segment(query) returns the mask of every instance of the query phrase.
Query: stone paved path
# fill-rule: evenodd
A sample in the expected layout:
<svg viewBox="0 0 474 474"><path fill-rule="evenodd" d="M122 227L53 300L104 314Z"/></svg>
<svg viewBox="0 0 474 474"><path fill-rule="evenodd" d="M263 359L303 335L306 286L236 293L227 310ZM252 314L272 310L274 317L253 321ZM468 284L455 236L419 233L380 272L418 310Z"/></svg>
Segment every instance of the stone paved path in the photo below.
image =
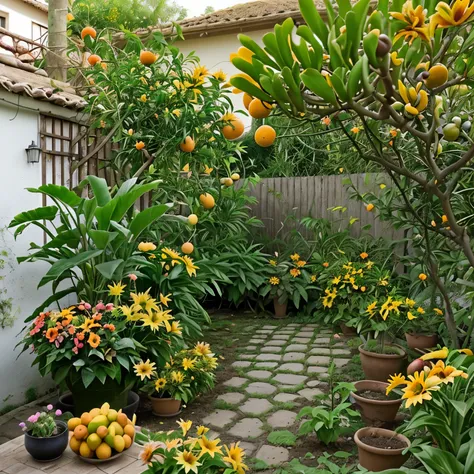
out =
<svg viewBox="0 0 474 474"><path fill-rule="evenodd" d="M314 397L324 393L329 366L334 359L337 367L342 368L350 361L351 353L343 339L332 339L333 332L313 324L291 324L281 326L266 324L259 328L247 328L249 335L247 344L242 347L233 366L236 375L224 382L228 392L217 397L216 408L202 421L214 431L213 436L216 437L225 432L241 442L248 456L264 462L269 467L281 465L291 459L291 448L273 445L268 439L268 434L277 431L290 431L296 435L299 423L295 416L303 406L314 404Z"/></svg>

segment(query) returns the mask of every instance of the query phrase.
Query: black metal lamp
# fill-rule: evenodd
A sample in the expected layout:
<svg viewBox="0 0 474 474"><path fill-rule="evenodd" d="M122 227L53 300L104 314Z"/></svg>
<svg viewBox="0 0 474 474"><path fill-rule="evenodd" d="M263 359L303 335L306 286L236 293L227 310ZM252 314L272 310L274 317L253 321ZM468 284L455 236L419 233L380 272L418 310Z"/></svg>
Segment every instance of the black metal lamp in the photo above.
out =
<svg viewBox="0 0 474 474"><path fill-rule="evenodd" d="M37 146L33 139L31 144L26 148L27 160L28 163L39 163L40 160L41 148Z"/></svg>

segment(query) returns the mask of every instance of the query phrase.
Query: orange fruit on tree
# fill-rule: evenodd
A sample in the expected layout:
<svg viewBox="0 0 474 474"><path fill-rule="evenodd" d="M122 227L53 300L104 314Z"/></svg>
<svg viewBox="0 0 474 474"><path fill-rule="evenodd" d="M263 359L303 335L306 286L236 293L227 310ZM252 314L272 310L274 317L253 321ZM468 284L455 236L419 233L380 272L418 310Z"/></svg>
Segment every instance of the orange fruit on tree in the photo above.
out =
<svg viewBox="0 0 474 474"><path fill-rule="evenodd" d="M270 114L272 110L272 105L266 102L263 102L259 99L253 99L248 108L250 114L253 118L258 119L262 119L267 118Z"/></svg>
<svg viewBox="0 0 474 474"><path fill-rule="evenodd" d="M211 194L207 193L205 193L200 195L199 199L201 204L204 208L208 210L213 208L215 206L215 202L214 198Z"/></svg>
<svg viewBox="0 0 474 474"><path fill-rule="evenodd" d="M101 63L102 60L100 56L95 54L93 54L88 57L88 61L91 66L95 66L96 64Z"/></svg>
<svg viewBox="0 0 474 474"><path fill-rule="evenodd" d="M182 245L181 250L184 254L190 255L194 250L194 247L192 243L190 242L186 242Z"/></svg>
<svg viewBox="0 0 474 474"><path fill-rule="evenodd" d="M84 39L85 39L86 36L90 36L93 39L95 39L97 35L97 33L95 29L89 26L88 26L84 28L83 29L81 32L81 38Z"/></svg>
<svg viewBox="0 0 474 474"><path fill-rule="evenodd" d="M245 127L243 121L235 117L231 119L229 124L223 127L222 133L226 139L230 140L234 140L240 137L244 132Z"/></svg>
<svg viewBox="0 0 474 474"><path fill-rule="evenodd" d="M153 52L145 50L140 51L140 61L143 65L148 66L149 66L154 63L155 63L158 58Z"/></svg>
<svg viewBox="0 0 474 474"><path fill-rule="evenodd" d="M195 214L190 214L188 217L188 223L193 226L197 224L198 222L198 216Z"/></svg>
<svg viewBox="0 0 474 474"><path fill-rule="evenodd" d="M137 141L135 146L137 150L141 150L145 147L145 143L143 141L139 141L138 143Z"/></svg>
<svg viewBox="0 0 474 474"><path fill-rule="evenodd" d="M248 110L249 110L250 103L254 100L253 97L248 94L249 93L244 93L243 100L244 107Z"/></svg>
<svg viewBox="0 0 474 474"><path fill-rule="evenodd" d="M233 181L232 178L226 177L221 179L221 184L226 185L224 186L229 187L233 185Z"/></svg>
<svg viewBox="0 0 474 474"><path fill-rule="evenodd" d="M187 136L184 141L180 143L180 148L183 152L187 152L191 153L195 148L195 143L192 137L188 136Z"/></svg>
<svg viewBox="0 0 474 474"><path fill-rule="evenodd" d="M234 181L238 181L240 179L240 175L238 173L234 173L231 175L231 179Z"/></svg>
<svg viewBox="0 0 474 474"><path fill-rule="evenodd" d="M68 22L74 20L75 17L74 16L72 13L68 13L66 17Z"/></svg>
<svg viewBox="0 0 474 474"><path fill-rule="evenodd" d="M276 137L276 132L271 126L267 125L263 125L256 130L255 135L255 141L259 146L264 147L269 147L273 145L275 141Z"/></svg>

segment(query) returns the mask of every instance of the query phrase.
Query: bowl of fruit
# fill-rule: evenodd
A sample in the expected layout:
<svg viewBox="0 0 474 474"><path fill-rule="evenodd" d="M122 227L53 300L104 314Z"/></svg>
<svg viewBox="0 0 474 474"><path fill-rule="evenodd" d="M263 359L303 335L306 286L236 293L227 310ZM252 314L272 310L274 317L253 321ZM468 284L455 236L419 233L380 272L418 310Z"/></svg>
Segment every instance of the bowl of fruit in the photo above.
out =
<svg viewBox="0 0 474 474"><path fill-rule="evenodd" d="M100 408L95 408L88 412L83 413L80 418L71 418L68 422L69 431L73 433L69 443L70 448L83 460L90 463L99 463L111 461L122 455L133 443L135 432L135 416L132 422L125 413L111 409L107 402Z"/></svg>

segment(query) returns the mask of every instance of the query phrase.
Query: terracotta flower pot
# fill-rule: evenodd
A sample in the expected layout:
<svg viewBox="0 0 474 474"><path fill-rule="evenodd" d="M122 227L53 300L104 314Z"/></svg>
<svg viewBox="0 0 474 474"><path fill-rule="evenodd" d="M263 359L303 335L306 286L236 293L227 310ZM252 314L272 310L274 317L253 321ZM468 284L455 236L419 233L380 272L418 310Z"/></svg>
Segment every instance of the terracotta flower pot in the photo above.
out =
<svg viewBox="0 0 474 474"><path fill-rule="evenodd" d="M153 414L157 416L166 417L172 417L178 415L181 411L181 400L176 400L172 398L161 398L149 396L149 400L151 401Z"/></svg>
<svg viewBox="0 0 474 474"><path fill-rule="evenodd" d="M357 331L356 328L350 327L349 327L344 323L340 323L340 327L343 334L347 336L353 336L357 335Z"/></svg>
<svg viewBox="0 0 474 474"><path fill-rule="evenodd" d="M398 469L409 459L409 453L405 454L401 453L410 446L410 441L404 436L393 431L380 428L370 427L366 427L357 431L354 436L354 440L358 447L359 459L360 465L370 471L379 472L389 469ZM369 438L374 439L376 445L377 438L381 441L380 446L386 445L386 447L377 447L367 443ZM400 448L394 448L393 443L399 444ZM391 446L388 440L393 440Z"/></svg>
<svg viewBox="0 0 474 474"><path fill-rule="evenodd" d="M409 348L414 349L429 349L437 346L438 336L437 334L426 335L422 334L415 334L405 333L406 340Z"/></svg>
<svg viewBox="0 0 474 474"><path fill-rule="evenodd" d="M386 382L391 375L402 371L406 358L406 351L400 346L392 344L387 346L398 353L396 354L384 354L368 351L363 348L363 345L359 346L359 350L361 359L362 367L366 377L369 380L381 381Z"/></svg>
<svg viewBox="0 0 474 474"><path fill-rule="evenodd" d="M287 311L288 301L284 302L286 303L279 303L278 299L276 296L273 301L274 303L275 318L277 319L281 319L286 318L287 314Z"/></svg>
<svg viewBox="0 0 474 474"><path fill-rule="evenodd" d="M386 389L389 384L385 382L369 380L363 380L354 383L357 391L352 393L352 396L356 403L364 421L369 426L378 423L386 423L393 422L401 405L402 400L392 400L385 396ZM384 399L379 399L364 397L362 394L366 391L368 391L380 393Z"/></svg>

